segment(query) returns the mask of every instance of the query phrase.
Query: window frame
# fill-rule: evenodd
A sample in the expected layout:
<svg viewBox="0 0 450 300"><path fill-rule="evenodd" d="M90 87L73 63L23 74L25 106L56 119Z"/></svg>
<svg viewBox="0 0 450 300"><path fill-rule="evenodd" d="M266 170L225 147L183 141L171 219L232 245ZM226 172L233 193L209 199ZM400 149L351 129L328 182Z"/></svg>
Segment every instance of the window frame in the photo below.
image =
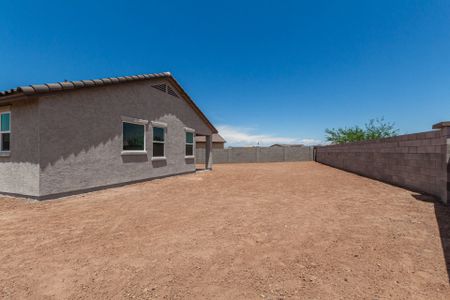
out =
<svg viewBox="0 0 450 300"><path fill-rule="evenodd" d="M153 161L158 160L165 160L167 159L166 154L166 148L167 128L167 124L162 122L153 121L151 122L152 128L152 156L151 160ZM159 128L163 129L164 139L164 141L155 141L154 138L154 128ZM163 144L163 156L154 156L154 143Z"/></svg>
<svg viewBox="0 0 450 300"><path fill-rule="evenodd" d="M121 141L122 146L121 151L121 155L147 155L147 128L148 120L146 120L135 118L123 116L121 118L122 123L121 121L122 129L121 127L122 133L122 137ZM123 124L126 123L144 126L144 150L124 150L123 137L124 134L123 129Z"/></svg>
<svg viewBox="0 0 450 300"><path fill-rule="evenodd" d="M2 131L1 128L1 122L0 125L0 156L9 156L11 151L11 141L12 137L11 128L12 120L12 116L11 112L10 107L2 108L0 106L0 122L1 120L1 116L4 115L9 114L9 130ZM3 148L3 134L9 134L9 140L10 146L9 150L2 150Z"/></svg>
<svg viewBox="0 0 450 300"><path fill-rule="evenodd" d="M185 157L186 159L190 159L195 158L195 130L191 128L186 127L184 128L185 132L185 142L184 149ZM186 138L187 133L192 133L193 135L193 139L192 143L187 143ZM188 145L192 145L192 155L187 155L186 152L186 146Z"/></svg>

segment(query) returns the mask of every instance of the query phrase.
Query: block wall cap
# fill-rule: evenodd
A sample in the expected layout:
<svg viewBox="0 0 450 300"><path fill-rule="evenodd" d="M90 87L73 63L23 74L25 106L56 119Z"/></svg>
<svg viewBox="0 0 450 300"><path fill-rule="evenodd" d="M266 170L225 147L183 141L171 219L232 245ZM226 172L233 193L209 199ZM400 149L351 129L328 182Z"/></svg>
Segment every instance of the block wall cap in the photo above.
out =
<svg viewBox="0 0 450 300"><path fill-rule="evenodd" d="M437 123L432 126L432 129L442 129L440 128L450 127L450 121L445 121Z"/></svg>

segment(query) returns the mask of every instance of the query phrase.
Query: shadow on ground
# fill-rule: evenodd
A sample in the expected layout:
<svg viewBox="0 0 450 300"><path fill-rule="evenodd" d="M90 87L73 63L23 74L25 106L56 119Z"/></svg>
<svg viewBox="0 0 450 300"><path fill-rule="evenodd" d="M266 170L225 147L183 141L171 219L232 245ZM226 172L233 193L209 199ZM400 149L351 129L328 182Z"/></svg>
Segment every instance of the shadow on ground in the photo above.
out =
<svg viewBox="0 0 450 300"><path fill-rule="evenodd" d="M206 168L205 164L197 164L195 165L196 167L196 171L202 171L206 170Z"/></svg>
<svg viewBox="0 0 450 300"><path fill-rule="evenodd" d="M413 194L413 197L418 200L426 202L430 202L434 203L435 214L439 229L442 248L445 259L447 272L449 282L450 284L450 206L442 204L442 203L432 196L425 195L421 194Z"/></svg>

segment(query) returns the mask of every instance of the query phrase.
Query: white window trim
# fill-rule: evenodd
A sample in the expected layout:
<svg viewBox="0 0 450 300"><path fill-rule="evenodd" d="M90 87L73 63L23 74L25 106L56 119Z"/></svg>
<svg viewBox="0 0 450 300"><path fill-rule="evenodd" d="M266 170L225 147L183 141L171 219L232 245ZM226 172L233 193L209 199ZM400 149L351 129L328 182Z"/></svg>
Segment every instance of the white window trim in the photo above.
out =
<svg viewBox="0 0 450 300"><path fill-rule="evenodd" d="M193 144L192 142L193 150L193 155L186 155L186 145L191 145L191 143L187 143L185 140L185 145L184 149L185 155L185 159L190 159L195 158L195 130L191 128L186 127L184 128L185 132L185 133L189 133L188 132L193 134ZM186 139L186 136L185 137Z"/></svg>
<svg viewBox="0 0 450 300"><path fill-rule="evenodd" d="M146 125L150 122L147 120L146 120L130 117L125 116L121 116L122 121L124 122L131 123L139 125Z"/></svg>
<svg viewBox="0 0 450 300"><path fill-rule="evenodd" d="M9 130L7 131L1 131L1 127L0 130L0 157L6 157L10 156L11 148L11 144L12 136L11 131L12 115L10 109L9 111L9 106L5 108L0 108L0 119L1 121L1 116L5 114L9 114L10 118L9 119ZM3 140L2 137L3 134L9 134L10 138L10 150L4 151L2 151L3 146L2 143Z"/></svg>
<svg viewBox="0 0 450 300"><path fill-rule="evenodd" d="M130 155L147 155L148 152L145 150L122 150L121 153L122 156L128 155L132 156Z"/></svg>
<svg viewBox="0 0 450 300"><path fill-rule="evenodd" d="M160 122L156 121L151 121L152 128L153 127L166 128L168 127L167 123Z"/></svg>
<svg viewBox="0 0 450 300"><path fill-rule="evenodd" d="M152 157L151 160L154 161L158 161L165 160L168 159L164 156L160 156L162 157L159 156L157 157Z"/></svg>
<svg viewBox="0 0 450 300"><path fill-rule="evenodd" d="M122 148L121 155L147 155L147 126L146 126L149 122L150 121L131 117L124 116L121 116L122 124ZM123 142L123 123L128 123L133 124L140 125L144 126L144 150L123 150L124 147Z"/></svg>
<svg viewBox="0 0 450 300"><path fill-rule="evenodd" d="M151 160L153 161L162 160L166 160L166 148L165 143L166 145L167 131L167 123L159 122L155 121L151 121L152 129L152 156ZM164 133L164 141L156 141L154 140L153 129L156 128L162 128ZM163 156L154 156L153 153L153 147L154 143L163 144Z"/></svg>

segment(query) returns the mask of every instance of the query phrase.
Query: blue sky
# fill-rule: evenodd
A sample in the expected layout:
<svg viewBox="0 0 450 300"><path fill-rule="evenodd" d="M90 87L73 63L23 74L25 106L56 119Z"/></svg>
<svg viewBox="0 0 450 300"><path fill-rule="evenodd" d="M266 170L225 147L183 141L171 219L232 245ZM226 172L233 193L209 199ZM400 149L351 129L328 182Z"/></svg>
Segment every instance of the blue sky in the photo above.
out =
<svg viewBox="0 0 450 300"><path fill-rule="evenodd" d="M380 117L395 122L401 133L407 133L430 130L432 123L450 119L450 1L444 1L177 1L18 1L0 2L0 90L33 83L87 79L168 71L172 72L204 112L232 144L247 144L280 142L323 141L325 128L363 124L372 118Z"/></svg>

